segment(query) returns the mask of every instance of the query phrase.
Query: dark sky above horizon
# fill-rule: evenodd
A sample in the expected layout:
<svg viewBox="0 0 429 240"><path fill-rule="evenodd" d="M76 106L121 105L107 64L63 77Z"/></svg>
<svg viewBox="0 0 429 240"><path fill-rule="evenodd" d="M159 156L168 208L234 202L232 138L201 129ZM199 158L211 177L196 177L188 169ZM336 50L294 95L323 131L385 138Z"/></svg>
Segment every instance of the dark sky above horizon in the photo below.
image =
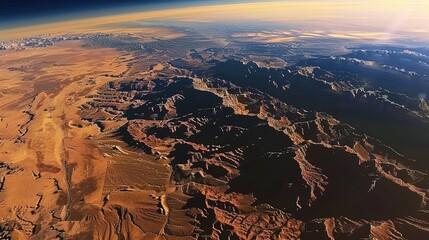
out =
<svg viewBox="0 0 429 240"><path fill-rule="evenodd" d="M55 14L60 14L84 11L89 11L100 10L118 7L126 7L132 5L138 5L173 4L187 2L199 2L196 0L5 0L0 2L0 21L5 20L11 20L27 18L44 17Z"/></svg>

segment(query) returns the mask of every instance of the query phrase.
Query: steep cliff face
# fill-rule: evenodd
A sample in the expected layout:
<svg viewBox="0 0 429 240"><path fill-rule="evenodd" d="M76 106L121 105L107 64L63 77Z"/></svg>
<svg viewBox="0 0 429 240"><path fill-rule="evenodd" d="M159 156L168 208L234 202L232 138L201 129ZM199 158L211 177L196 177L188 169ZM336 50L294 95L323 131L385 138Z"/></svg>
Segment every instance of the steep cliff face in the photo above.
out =
<svg viewBox="0 0 429 240"><path fill-rule="evenodd" d="M426 239L429 233L427 144L429 140L428 103L423 93L429 92L427 77L427 57L416 52L401 50L357 50L345 56L309 59L288 67L234 60L228 57L235 51L210 49L186 51L181 49L171 56L167 54L171 41L152 46L153 51L161 47L164 54L160 58L144 51L129 54L125 42L121 52L110 49L88 49L74 45L51 46L45 51L55 64L44 62L46 56L34 49L18 51L12 60L0 58L8 67L0 84L2 89L0 125L5 131L0 133L0 203L0 238L103 239L352 239L366 238L387 239ZM100 36L91 43L111 46L113 36ZM118 35L117 43L129 37ZM141 44L132 41L133 51ZM23 79L17 85L15 78Z"/></svg>
<svg viewBox="0 0 429 240"><path fill-rule="evenodd" d="M428 187L427 173L411 168L413 161L379 141L344 123L327 113L296 108L266 89L249 86L218 78L220 75L192 76L186 73L179 78L176 74L157 76L111 84L101 89L92 102L82 108L82 116L104 128L113 122L121 121L121 127L107 131L134 149L126 151L140 151L167 167L170 175L156 194L159 207L157 213L167 217L160 230L169 236L188 236L219 239L258 238L286 239L299 237L338 238L362 237L395 238L412 238L427 235L426 191ZM196 228L178 231L184 220ZM109 116L94 114L99 112L111 112ZM130 195L144 189L132 189ZM119 189L109 189L109 193L113 193ZM143 180L149 176L139 176Z"/></svg>

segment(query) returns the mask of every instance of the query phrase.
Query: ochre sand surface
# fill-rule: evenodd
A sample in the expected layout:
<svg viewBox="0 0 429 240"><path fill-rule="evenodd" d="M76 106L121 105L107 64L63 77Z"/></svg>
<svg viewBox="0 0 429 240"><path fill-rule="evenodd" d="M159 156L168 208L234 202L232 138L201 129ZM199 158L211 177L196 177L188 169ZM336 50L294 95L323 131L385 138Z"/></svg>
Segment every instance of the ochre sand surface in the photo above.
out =
<svg viewBox="0 0 429 240"><path fill-rule="evenodd" d="M115 133L128 121L114 117L98 124L87 120L113 115L105 110L87 111L84 106L89 102L99 101L100 106L114 104L118 96L102 91L108 83L122 80L131 74L135 77L151 77L154 71L163 70L163 65L154 65L153 70L139 71L140 65L131 63L133 56L128 53L106 48L84 48L79 41L68 41L49 47L2 51L0 57L0 130L0 164L0 222L8 224L0 227L15 239L37 238L98 239L118 239L122 236L128 239L166 239L165 227L174 219L178 224L169 227L185 239L189 238L194 228L189 222L193 220L186 216L186 210L181 210L189 197L175 191L174 183L171 179L172 170L167 157L172 148L154 141L155 149L164 155L162 159L128 145ZM106 99L96 99L105 93ZM174 206L176 210L171 211L169 206Z"/></svg>
<svg viewBox="0 0 429 240"><path fill-rule="evenodd" d="M37 232L41 229L50 229L43 224L51 224L53 228L64 220L72 220L87 212L93 207L101 207L102 192L107 164L96 144L90 137L98 134L98 128L93 125L86 125L78 115L78 107L89 100L85 96L95 92L93 90L111 79L104 74L119 74L126 70L126 66L118 61L120 53L110 49L82 49L77 41L52 47L19 51L4 51L0 56L0 111L1 117L0 126L1 130L0 135L0 160L16 173L2 176L2 192L0 196L0 214L2 221L15 219L22 227L22 231L16 233L17 236L29 231Z"/></svg>

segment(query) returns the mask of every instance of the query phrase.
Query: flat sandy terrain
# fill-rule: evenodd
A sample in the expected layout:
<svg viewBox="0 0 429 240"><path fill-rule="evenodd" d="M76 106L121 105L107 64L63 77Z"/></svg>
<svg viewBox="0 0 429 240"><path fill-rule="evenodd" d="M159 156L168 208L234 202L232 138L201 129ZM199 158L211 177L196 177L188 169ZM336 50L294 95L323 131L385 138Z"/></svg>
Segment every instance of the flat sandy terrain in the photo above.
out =
<svg viewBox="0 0 429 240"><path fill-rule="evenodd" d="M127 69L124 64L118 63L122 53L109 49L87 49L79 47L79 42L70 42L52 47L19 51L5 51L0 54L0 122L0 150L0 160L16 173L2 176L2 194L0 194L0 215L4 219L15 219L23 225L21 233L16 231L16 235L22 235L29 231L37 231L34 224L42 219L49 219L36 227L40 229L50 229L45 224L55 226L56 222L76 218L89 209L79 209L78 204L84 202L85 206L100 207L102 203L102 192L107 164L96 144L91 138L99 133L98 127L81 122L77 108L88 100L87 96L94 93L95 89L111 79L104 74L119 74Z"/></svg>
<svg viewBox="0 0 429 240"><path fill-rule="evenodd" d="M0 161L0 222L8 222L5 228L14 239L25 239L31 236L46 239L62 237L81 239L90 239L95 236L101 239L119 239L121 235L131 239L165 239L165 230L171 214L183 225L176 230L190 235L193 229L183 209L172 213L167 205L177 205L177 209L181 209L188 198L182 194L173 194L175 187L171 177L172 171L167 157L172 148L154 141L154 149L165 154L162 159L130 146L114 134L128 121L121 119L112 118L103 122L103 132L98 124L83 119L90 117L95 118L115 115L104 110L88 111L84 107L87 103L96 101L103 94L107 94L107 98L100 101L101 106L115 101L116 96L100 92L106 84L120 80L119 76L127 76L130 72L136 76L152 76L154 71L163 71L163 65L155 65L151 71L143 72L132 67L140 64L127 64L133 57L128 53L106 48L83 48L80 41L67 41L49 47L2 51L0 55L0 123ZM152 29L151 34L159 34L160 30Z"/></svg>

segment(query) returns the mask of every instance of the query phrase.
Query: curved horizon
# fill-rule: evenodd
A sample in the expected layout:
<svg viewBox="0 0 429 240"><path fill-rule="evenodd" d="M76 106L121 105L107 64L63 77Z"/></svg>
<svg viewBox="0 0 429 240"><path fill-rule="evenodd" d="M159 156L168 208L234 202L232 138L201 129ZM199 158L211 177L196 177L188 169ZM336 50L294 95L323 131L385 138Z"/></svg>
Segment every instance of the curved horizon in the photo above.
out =
<svg viewBox="0 0 429 240"><path fill-rule="evenodd" d="M0 41L7 41L48 33L55 33L66 31L90 29L97 26L115 23L144 20L151 20L177 22L221 23L227 19L228 23L233 24L239 22L251 22L255 21L283 25L293 24L303 28L299 30L318 31L324 31L331 37L347 38L378 39L411 38L416 36L425 40L429 39L429 18L426 14L429 10L429 3L420 1L395 1L391 2L384 0L373 2L368 8L368 2L356 1L344 3L333 0L321 3L310 1L245 1L235 2L225 1L212 4L210 0L195 4L189 4L193 1L183 1L174 5L167 5L157 4L148 6L144 9L138 7L114 8L109 11L104 11L101 15L96 13L86 14L82 13L72 15L73 18L59 17L54 20L42 22L33 21L32 24L0 29Z"/></svg>

